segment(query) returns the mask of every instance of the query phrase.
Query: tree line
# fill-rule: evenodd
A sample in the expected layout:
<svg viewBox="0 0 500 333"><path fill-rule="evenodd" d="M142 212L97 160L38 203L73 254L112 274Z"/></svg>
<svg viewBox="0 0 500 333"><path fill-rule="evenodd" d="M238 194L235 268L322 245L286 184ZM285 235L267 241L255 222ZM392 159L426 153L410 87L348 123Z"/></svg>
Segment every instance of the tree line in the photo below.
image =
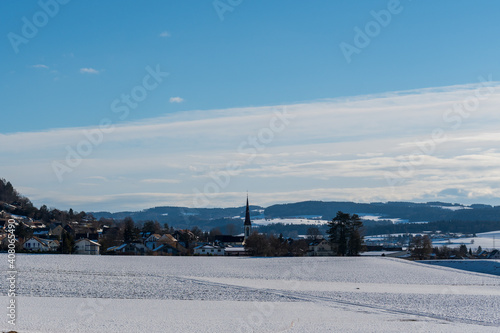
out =
<svg viewBox="0 0 500 333"><path fill-rule="evenodd" d="M499 230L500 228L500 217L497 221L476 220L478 221L465 220L456 220L438 221L426 223L407 223L391 224L372 226L366 226L365 231L365 235L376 235L402 233L420 233L424 231L440 231L444 233L478 233Z"/></svg>
<svg viewBox="0 0 500 333"><path fill-rule="evenodd" d="M0 181L0 202L13 206L13 208L7 206L2 208L13 214L24 216L45 222L45 223L49 223L53 221L64 222L73 221L80 222L87 218L92 219L92 216L83 211L79 212L74 212L71 208L67 211L61 210L54 208L49 208L45 205L43 205L39 208L35 207L29 199L21 194L13 187L11 183L2 178Z"/></svg>

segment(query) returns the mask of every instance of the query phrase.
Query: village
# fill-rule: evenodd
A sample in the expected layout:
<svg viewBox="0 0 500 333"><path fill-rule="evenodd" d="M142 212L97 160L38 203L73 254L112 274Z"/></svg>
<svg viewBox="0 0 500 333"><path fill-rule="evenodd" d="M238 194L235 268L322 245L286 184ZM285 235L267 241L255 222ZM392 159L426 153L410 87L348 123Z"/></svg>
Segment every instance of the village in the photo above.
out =
<svg viewBox="0 0 500 333"><path fill-rule="evenodd" d="M49 223L25 216L8 213L20 207L4 202L0 203L3 208L0 212L0 248L5 251L9 243L7 235L7 224L15 224L16 234L16 252L35 253L101 255L168 255L172 256L193 255L222 256L238 256L251 255L252 251L245 247L247 239L252 237L248 200L244 225L244 233L240 235L225 235L212 232L203 232L195 226L192 230L175 229L166 225L162 228L158 222L149 221L143 224L142 228L138 228L130 218L126 218L122 223L111 221L97 220L90 215L79 216L79 221L71 221L63 222L54 220ZM286 242L294 242L290 239Z"/></svg>
<svg viewBox="0 0 500 333"><path fill-rule="evenodd" d="M0 248L3 252L8 248L7 225L14 224L16 231L16 253L39 253L95 255L112 255L195 256L333 256L338 254L336 247L324 236L316 231L308 235L302 235L294 239L258 234L257 229L253 230L247 201L242 234L228 235L213 230L209 232L194 227L190 230L172 228L165 224L162 228L158 222L146 221L140 229L130 217L118 222L110 220L97 220L91 215L76 216L77 221L68 221L64 222L53 220L49 223L25 216L8 213L18 208L14 205L3 202L0 214ZM443 243L445 238L450 244L453 237L462 237L468 240L472 235L429 233L421 235L402 235L368 236L363 240L363 251L360 255L377 255L407 259L500 259L500 253L497 249L483 250L480 245L472 251L473 239L468 249L464 243L455 249L444 244L440 247L432 247L432 243ZM428 244L412 249L413 238L422 240L429 239Z"/></svg>

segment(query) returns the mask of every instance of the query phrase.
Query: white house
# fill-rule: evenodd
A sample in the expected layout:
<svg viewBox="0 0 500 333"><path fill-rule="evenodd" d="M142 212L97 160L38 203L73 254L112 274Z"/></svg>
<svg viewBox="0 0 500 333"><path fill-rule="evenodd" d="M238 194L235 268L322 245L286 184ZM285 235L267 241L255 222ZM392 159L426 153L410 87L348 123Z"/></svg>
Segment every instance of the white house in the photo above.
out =
<svg viewBox="0 0 500 333"><path fill-rule="evenodd" d="M44 240L48 242L49 247L51 251L57 251L60 245L60 242L57 240Z"/></svg>
<svg viewBox="0 0 500 333"><path fill-rule="evenodd" d="M310 243L309 246L308 256L330 256L335 255L335 249L333 249L330 243L330 242L325 239L318 239L320 240L315 240Z"/></svg>
<svg viewBox="0 0 500 333"><path fill-rule="evenodd" d="M245 248L241 246L237 246L233 247L229 246L225 248L225 255L228 256L249 256L250 254L250 252L245 249Z"/></svg>
<svg viewBox="0 0 500 333"><path fill-rule="evenodd" d="M87 239L81 239L75 242L75 253L78 254L82 254L97 255L99 254L100 244L94 241Z"/></svg>
<svg viewBox="0 0 500 333"><path fill-rule="evenodd" d="M59 242L56 240L52 240L42 239L34 236L29 239L23 244L23 248L30 251L37 251L41 252L46 251L56 251L59 246Z"/></svg>
<svg viewBox="0 0 500 333"><path fill-rule="evenodd" d="M223 256L225 253L225 249L219 246L218 246L206 244L205 245L201 245L194 248L194 254L197 255L210 255Z"/></svg>

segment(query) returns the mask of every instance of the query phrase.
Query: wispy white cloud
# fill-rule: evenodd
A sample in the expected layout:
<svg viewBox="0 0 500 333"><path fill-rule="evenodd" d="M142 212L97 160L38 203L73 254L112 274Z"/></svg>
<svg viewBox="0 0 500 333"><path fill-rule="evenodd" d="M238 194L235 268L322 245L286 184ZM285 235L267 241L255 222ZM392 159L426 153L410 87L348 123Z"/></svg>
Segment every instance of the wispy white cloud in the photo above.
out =
<svg viewBox="0 0 500 333"><path fill-rule="evenodd" d="M33 68L39 68L48 69L50 68L46 65L42 64L38 64L30 66Z"/></svg>
<svg viewBox="0 0 500 333"><path fill-rule="evenodd" d="M107 182L109 181L108 178L101 176L89 176L91 177L87 177L87 179L99 180L102 181Z"/></svg>
<svg viewBox="0 0 500 333"><path fill-rule="evenodd" d="M160 33L159 36L159 37L166 38L171 36L171 35L168 31L164 31Z"/></svg>
<svg viewBox="0 0 500 333"><path fill-rule="evenodd" d="M169 100L170 103L181 103L185 100L183 98L179 97L171 97Z"/></svg>
<svg viewBox="0 0 500 333"><path fill-rule="evenodd" d="M173 184L180 183L181 181L177 179L144 179L140 181L144 183L157 184Z"/></svg>
<svg viewBox="0 0 500 333"><path fill-rule="evenodd" d="M162 205L193 206L195 188L204 193L208 188L206 206L225 206L241 205L241 198L247 189L255 195L254 203L263 205L302 200L343 200L366 201L409 200L443 200L467 203L478 202L494 203L500 195L500 153L498 148L500 117L496 107L500 104L500 92L498 88L473 111L457 125L456 118L446 118L454 105L474 94L475 84L341 99L324 100L285 106L286 113L292 116L285 125L275 114L284 107L258 107L203 111L181 112L158 118L126 123L115 122L113 132L103 134L101 145L92 144L91 152L59 183L51 167L54 160L64 163L73 156L68 152L85 146L89 133L96 133L97 128L70 128L26 133L0 134L3 175L39 204L44 203L55 207L91 210L130 210ZM439 129L446 139L435 143L432 134ZM386 175L398 177L398 183L392 186ZM208 184L221 184L215 193Z"/></svg>
<svg viewBox="0 0 500 333"><path fill-rule="evenodd" d="M93 68L81 68L80 71L80 73L85 74L99 74L100 72L100 71Z"/></svg>

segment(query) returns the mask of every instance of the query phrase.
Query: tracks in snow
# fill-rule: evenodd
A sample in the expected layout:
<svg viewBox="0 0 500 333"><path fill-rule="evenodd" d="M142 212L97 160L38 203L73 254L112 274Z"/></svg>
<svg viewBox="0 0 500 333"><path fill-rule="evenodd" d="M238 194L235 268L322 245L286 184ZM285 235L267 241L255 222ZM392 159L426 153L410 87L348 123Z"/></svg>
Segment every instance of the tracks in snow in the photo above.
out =
<svg viewBox="0 0 500 333"><path fill-rule="evenodd" d="M487 322L480 320L466 319L455 316L444 316L420 311L397 309L391 308L382 304L375 305L361 302L335 299L331 297L327 296L312 295L305 292L301 292L290 290L286 290L266 288L258 288L226 283L222 283L191 277L182 277L182 279L190 280L191 282L209 286L226 287L230 287L237 290L259 292L264 292L290 299L298 301L316 303L320 305L344 310L349 309L349 310L362 312L364 310L369 310L370 313L389 313L397 315L407 315L449 322L458 322L462 323L496 327L500 326L499 324Z"/></svg>

